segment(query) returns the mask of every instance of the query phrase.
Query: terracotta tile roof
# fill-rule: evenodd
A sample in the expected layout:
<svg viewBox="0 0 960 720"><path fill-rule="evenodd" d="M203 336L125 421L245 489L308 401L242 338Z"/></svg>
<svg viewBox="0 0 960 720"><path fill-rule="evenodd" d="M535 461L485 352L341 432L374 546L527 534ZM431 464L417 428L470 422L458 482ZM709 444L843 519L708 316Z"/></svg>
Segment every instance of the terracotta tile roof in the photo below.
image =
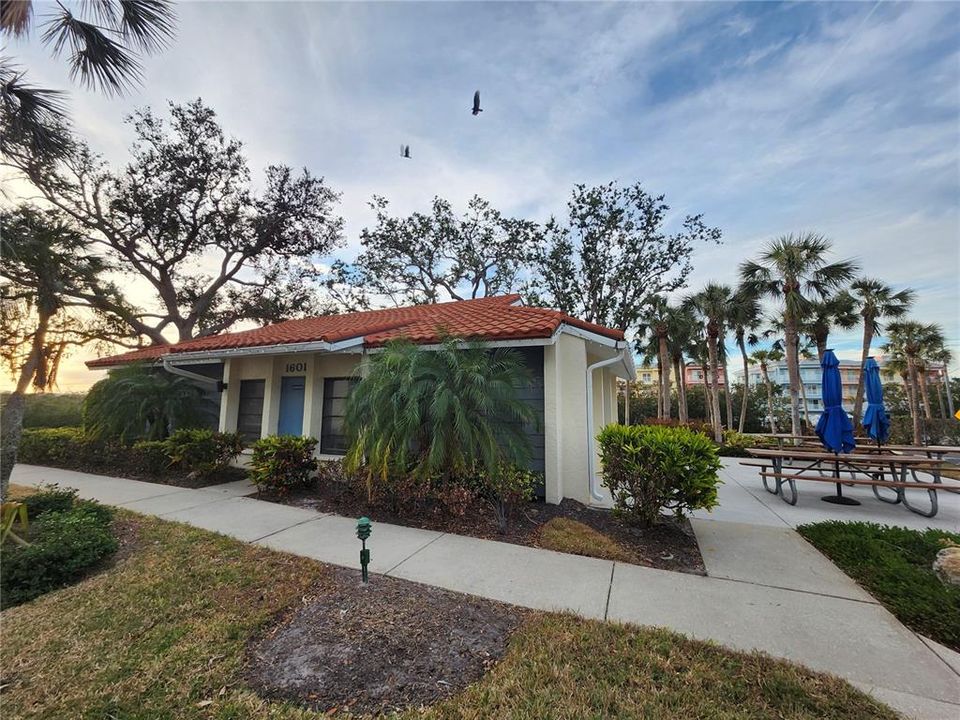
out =
<svg viewBox="0 0 960 720"><path fill-rule="evenodd" d="M255 329L199 338L179 343L153 346L123 354L93 360L86 363L89 368L101 368L156 359L162 356L188 352L227 350L241 348L314 342L335 342L362 337L364 346L377 347L392 339L404 337L418 344L436 343L443 335L498 340L549 338L562 323L615 340L623 340L621 331L586 322L551 309L528 307L517 304L521 296L513 294L470 300L340 314L287 321Z"/></svg>

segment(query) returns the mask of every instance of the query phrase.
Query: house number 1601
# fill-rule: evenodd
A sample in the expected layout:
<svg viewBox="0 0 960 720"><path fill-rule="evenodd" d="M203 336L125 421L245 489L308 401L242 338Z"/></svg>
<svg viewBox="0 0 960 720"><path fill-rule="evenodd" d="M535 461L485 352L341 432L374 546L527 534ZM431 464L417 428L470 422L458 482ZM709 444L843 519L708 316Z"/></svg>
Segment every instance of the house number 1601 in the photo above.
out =
<svg viewBox="0 0 960 720"><path fill-rule="evenodd" d="M294 363L287 363L285 367L285 372L289 373L296 372L302 372L306 371L307 367L305 362L298 362Z"/></svg>

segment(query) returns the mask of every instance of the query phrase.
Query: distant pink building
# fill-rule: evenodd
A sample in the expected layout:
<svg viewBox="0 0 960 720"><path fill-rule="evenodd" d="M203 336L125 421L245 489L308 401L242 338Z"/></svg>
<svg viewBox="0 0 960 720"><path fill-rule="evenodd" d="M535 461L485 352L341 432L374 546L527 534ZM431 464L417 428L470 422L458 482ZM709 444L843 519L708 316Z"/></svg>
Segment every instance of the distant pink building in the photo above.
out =
<svg viewBox="0 0 960 720"><path fill-rule="evenodd" d="M696 385L705 385L705 371L702 365L690 362L685 365L685 382L687 386ZM718 383L722 386L725 382L724 367L720 366L717 370Z"/></svg>

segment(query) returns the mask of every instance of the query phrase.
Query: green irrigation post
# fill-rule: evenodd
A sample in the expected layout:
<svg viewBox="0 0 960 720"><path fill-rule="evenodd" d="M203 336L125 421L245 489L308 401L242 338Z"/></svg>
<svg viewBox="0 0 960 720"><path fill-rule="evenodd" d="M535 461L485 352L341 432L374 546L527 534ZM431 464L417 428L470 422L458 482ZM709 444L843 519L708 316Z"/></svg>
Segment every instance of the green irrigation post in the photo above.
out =
<svg viewBox="0 0 960 720"><path fill-rule="evenodd" d="M362 548L360 554L360 559L362 574L362 582L368 583L368 565L370 561L370 550L366 548L366 540L370 537L372 527L369 518L362 517L357 521L356 530L357 537L362 541Z"/></svg>

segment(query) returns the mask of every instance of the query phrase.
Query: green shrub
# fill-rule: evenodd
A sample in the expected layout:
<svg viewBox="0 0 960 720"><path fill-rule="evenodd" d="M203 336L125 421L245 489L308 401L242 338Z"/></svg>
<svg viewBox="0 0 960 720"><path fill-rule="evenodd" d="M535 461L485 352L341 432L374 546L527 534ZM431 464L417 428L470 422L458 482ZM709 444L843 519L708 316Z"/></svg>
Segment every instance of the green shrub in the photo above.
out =
<svg viewBox="0 0 960 720"><path fill-rule="evenodd" d="M750 455L747 449L751 447L756 447L758 444L754 439L746 435L733 430L726 430L723 434L723 443L718 450L718 455L725 457L749 457Z"/></svg>
<svg viewBox="0 0 960 720"><path fill-rule="evenodd" d="M46 507L31 523L27 538L30 544L23 546L7 543L0 547L0 600L3 608L19 604L74 581L94 565L115 551L119 545L111 530L112 512L107 508L91 501L74 501L72 507L61 509L64 498L64 491L55 490L49 493L54 496L44 501L33 495L33 507Z"/></svg>
<svg viewBox="0 0 960 720"><path fill-rule="evenodd" d="M686 428L706 435L713 438L713 428L711 424L703 420L691 419L682 424L678 419L672 418L644 418L641 424L655 426Z"/></svg>
<svg viewBox="0 0 960 720"><path fill-rule="evenodd" d="M497 473L491 475L485 473L480 484L480 494L492 505L500 534L505 534L507 530L510 514L515 505L532 500L534 489L542 480L542 476L538 473L512 465L502 465Z"/></svg>
<svg viewBox="0 0 960 720"><path fill-rule="evenodd" d="M152 476L161 476L169 470L172 463L166 441L152 440L135 442L130 449L128 467L131 472Z"/></svg>
<svg viewBox="0 0 960 720"><path fill-rule="evenodd" d="M960 587L946 585L939 580L932 569L932 563L945 541L960 544L960 534L931 529L921 531L862 522L827 521L798 527L798 532L865 588L907 626L955 650L960 651Z"/></svg>
<svg viewBox="0 0 960 720"><path fill-rule="evenodd" d="M318 468L318 462L314 456L314 451L318 441L314 438L288 435L280 436L274 435L257 440L254 444L250 467L250 479L261 490L268 489L285 495L290 489L306 486L313 478Z"/></svg>
<svg viewBox="0 0 960 720"><path fill-rule="evenodd" d="M24 429L19 453L20 461L24 463L85 470L110 474L145 476L161 479L171 476L196 480L207 480L227 467L243 448L239 434L219 433L208 430L178 430L165 440L143 440L130 445L89 435L79 428Z"/></svg>
<svg viewBox="0 0 960 720"><path fill-rule="evenodd" d="M71 461L76 462L86 435L81 428L69 427L62 428L24 429L18 451L18 461L28 464L62 466Z"/></svg>
<svg viewBox="0 0 960 720"><path fill-rule="evenodd" d="M35 493L19 499L28 508L28 520L33 521L49 512L62 512L70 510L73 506L77 497L77 490L72 488L60 488L56 485L48 485L43 487Z"/></svg>
<svg viewBox="0 0 960 720"><path fill-rule="evenodd" d="M243 441L238 433L221 433L206 429L180 429L171 434L164 444L169 463L175 466L192 478L205 479L227 467L243 450Z"/></svg>
<svg viewBox="0 0 960 720"><path fill-rule="evenodd" d="M616 512L629 520L648 527L658 520L663 509L671 510L679 519L695 508L710 509L717 505L718 472L721 466L714 443L703 434L681 427L642 425L625 426L614 424L604 428L598 436L602 465L603 484L610 490Z"/></svg>
<svg viewBox="0 0 960 720"><path fill-rule="evenodd" d="M85 396L81 393L41 393L31 393L25 396L23 423L23 428L40 428L72 426L80 426L82 422L82 404ZM6 402L10 393L1 393L0 398L0 409Z"/></svg>

